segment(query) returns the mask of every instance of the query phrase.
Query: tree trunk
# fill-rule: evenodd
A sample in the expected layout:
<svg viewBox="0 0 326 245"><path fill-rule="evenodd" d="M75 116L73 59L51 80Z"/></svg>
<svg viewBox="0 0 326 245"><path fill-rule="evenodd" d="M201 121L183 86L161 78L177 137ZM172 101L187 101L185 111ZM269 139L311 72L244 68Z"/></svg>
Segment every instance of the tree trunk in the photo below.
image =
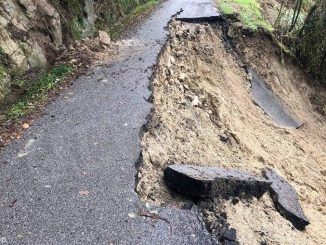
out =
<svg viewBox="0 0 326 245"><path fill-rule="evenodd" d="M298 36L298 47L297 52L298 56L302 63L306 68L306 70L312 74L316 78L326 85L326 64L325 60L326 54L326 0L318 0L316 4L311 10L307 18L303 27Z"/></svg>

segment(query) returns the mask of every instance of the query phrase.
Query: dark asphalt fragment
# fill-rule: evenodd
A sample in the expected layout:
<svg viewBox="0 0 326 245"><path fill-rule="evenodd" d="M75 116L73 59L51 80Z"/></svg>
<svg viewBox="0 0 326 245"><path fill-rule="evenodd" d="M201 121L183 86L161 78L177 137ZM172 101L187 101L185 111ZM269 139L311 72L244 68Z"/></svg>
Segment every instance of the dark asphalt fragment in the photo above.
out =
<svg viewBox="0 0 326 245"><path fill-rule="evenodd" d="M217 8L215 6L213 2L209 1L204 1L199 3L198 1L192 1L187 1L183 6L181 10L178 14L176 18L178 20L184 21L187 22L191 22L195 21L200 22L211 21L215 21L219 19L221 15ZM193 7L197 5L197 8Z"/></svg>
<svg viewBox="0 0 326 245"><path fill-rule="evenodd" d="M14 199L9 205L10 208L13 208L15 205L17 201L17 199Z"/></svg>
<svg viewBox="0 0 326 245"><path fill-rule="evenodd" d="M265 82L257 72L253 69L249 67L248 73L251 77L252 91L253 99L256 104L263 109L266 114L277 124L281 126L296 128L299 128L303 123L294 118L291 113L288 109L282 102L267 86Z"/></svg>
<svg viewBox="0 0 326 245"><path fill-rule="evenodd" d="M233 197L250 198L255 197L259 198L267 191L271 184L271 182L261 177L258 177L246 172L237 170L231 170L213 167L206 167L190 165L171 165L165 170L164 175L165 181L170 188L183 195L195 198L218 197L226 198Z"/></svg>
<svg viewBox="0 0 326 245"><path fill-rule="evenodd" d="M299 202L299 199L297 194L293 187L283 178L274 171L270 169L265 169L263 172L264 175L268 180L272 181L272 185L270 187L270 192L276 208L280 213L283 216L291 222L296 229L302 230L310 223L304 213Z"/></svg>
<svg viewBox="0 0 326 245"><path fill-rule="evenodd" d="M236 230L234 228L230 228L232 229L227 230L224 235L224 238L227 240L232 241L236 241Z"/></svg>

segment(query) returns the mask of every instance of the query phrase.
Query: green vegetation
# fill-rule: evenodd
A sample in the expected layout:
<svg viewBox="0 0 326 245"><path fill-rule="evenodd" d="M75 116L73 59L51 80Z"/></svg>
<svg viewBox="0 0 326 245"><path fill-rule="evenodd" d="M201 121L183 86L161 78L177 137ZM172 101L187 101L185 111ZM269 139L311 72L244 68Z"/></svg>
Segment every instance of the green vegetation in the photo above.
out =
<svg viewBox="0 0 326 245"><path fill-rule="evenodd" d="M38 80L34 82L32 86L27 89L25 94L18 102L11 106L11 107L6 114L7 118L11 120L16 120L24 116L29 114L35 107L37 103L43 100L46 96L48 92L56 87L58 83L62 82L67 75L73 71L73 67L65 65L61 65L54 68L48 73L44 73ZM23 80L15 80L14 83L18 86L24 86L27 82Z"/></svg>
<svg viewBox="0 0 326 245"><path fill-rule="evenodd" d="M73 0L50 0L60 15L64 36L62 41L66 44L73 40L78 40L90 36L95 32L96 28L108 31L113 38L121 34L122 30L137 17L153 8L160 0L105 0L101 1ZM24 76L25 71L21 71L11 63L10 59L0 47L0 99L3 97L2 105L8 119L15 120L27 115L43 100L47 97L48 92L52 89L72 71L72 67L63 65L54 68L49 72L45 72L36 80L20 78ZM9 73L12 81L5 81L4 76ZM2 88L6 88L6 92L11 93L2 96ZM93 21L96 21L95 27Z"/></svg>
<svg viewBox="0 0 326 245"><path fill-rule="evenodd" d="M142 14L147 12L157 5L160 0L144 0L140 1L134 0L121 0L119 1L114 1L115 3L105 3L101 7L106 10L99 11L99 18L97 22L97 27L100 29L107 29L107 30L112 38L117 38L122 32L124 28L136 18Z"/></svg>
<svg viewBox="0 0 326 245"><path fill-rule="evenodd" d="M0 88L1 88L4 82L3 80L5 75L5 70L3 66L2 67L0 63ZM3 91L0 90L0 99L2 97L2 93L1 92Z"/></svg>
<svg viewBox="0 0 326 245"><path fill-rule="evenodd" d="M326 84L326 30L325 26L326 20L326 0L321 0L313 7L308 15L304 25L303 26L298 35L296 44L297 46L297 54L300 60L305 67L307 71L311 73L317 79L324 84Z"/></svg>
<svg viewBox="0 0 326 245"><path fill-rule="evenodd" d="M8 69L11 65L11 64L10 60L8 56L0 46L0 72L2 71L3 74L5 70L5 68Z"/></svg>
<svg viewBox="0 0 326 245"><path fill-rule="evenodd" d="M131 11L132 16L133 15L137 15L136 16L142 13L147 11L149 9L155 6L159 1L160 0L150 0L150 1L142 5L137 6L136 8Z"/></svg>
<svg viewBox="0 0 326 245"><path fill-rule="evenodd" d="M4 67L0 65L0 85L2 82L3 76L5 75L5 71Z"/></svg>
<svg viewBox="0 0 326 245"><path fill-rule="evenodd" d="M101 1L97 1L93 3L94 10L97 16L96 26L101 29L107 30L113 38L119 35L127 24L135 17L153 7L160 0L105 0ZM67 33L74 39L80 39L92 34L93 29L87 30L85 29L90 28L87 17L85 1L75 0L50 0L56 7L63 19L63 30Z"/></svg>
<svg viewBox="0 0 326 245"><path fill-rule="evenodd" d="M222 0L218 3L222 12L227 15L235 14L239 14L241 20L245 27L249 28L255 31L260 27L266 29L264 30L273 31L273 27L272 26L263 16L261 12L260 3L256 0Z"/></svg>
<svg viewBox="0 0 326 245"><path fill-rule="evenodd" d="M10 60L8 56L0 46L0 102L2 102L7 92L5 88L6 87L5 82L6 84L5 80L6 72L7 74L9 67L10 69L11 64Z"/></svg>
<svg viewBox="0 0 326 245"><path fill-rule="evenodd" d="M63 19L62 23L64 31L75 39L77 39L77 40L82 38L83 29L85 28L84 15L85 17L85 10L84 1L76 0L51 0L51 1L56 7Z"/></svg>

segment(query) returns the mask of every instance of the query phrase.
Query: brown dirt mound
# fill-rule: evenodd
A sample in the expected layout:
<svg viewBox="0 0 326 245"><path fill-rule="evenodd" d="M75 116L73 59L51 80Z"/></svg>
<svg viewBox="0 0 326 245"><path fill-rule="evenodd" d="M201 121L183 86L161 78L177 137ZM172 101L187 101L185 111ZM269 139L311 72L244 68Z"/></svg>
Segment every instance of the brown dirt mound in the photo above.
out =
<svg viewBox="0 0 326 245"><path fill-rule="evenodd" d="M139 172L137 190L145 201L157 203L168 203L179 205L164 185L162 175L166 166L173 163L186 163L243 169L258 173L265 167L273 168L288 181L298 192L303 209L311 223L303 233L297 230L276 211L268 194L261 199L238 203L234 205L227 201L222 205L231 227L236 228L240 244L258 244L265 242L272 244L323 244L326 240L326 235L323 231L326 224L326 134L325 119L315 111L309 100L312 90L309 86L307 78L293 62L286 59L284 65L280 62L278 52L267 38L250 39L242 35L236 38L243 64L231 51L227 51L220 27L202 24L191 24L172 22L170 29L171 38L159 60L157 74L152 83L154 110L146 132L142 138L143 154L143 164ZM271 88L305 124L299 129L279 128L260 108L253 103L249 78L243 66L246 62L257 69Z"/></svg>

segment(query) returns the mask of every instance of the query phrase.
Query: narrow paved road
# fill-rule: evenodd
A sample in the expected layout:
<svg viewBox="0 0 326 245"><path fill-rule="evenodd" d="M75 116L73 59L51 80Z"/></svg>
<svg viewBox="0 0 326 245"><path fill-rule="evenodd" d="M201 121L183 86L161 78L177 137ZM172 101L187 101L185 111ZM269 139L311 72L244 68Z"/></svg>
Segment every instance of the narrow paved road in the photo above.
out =
<svg viewBox="0 0 326 245"><path fill-rule="evenodd" d="M92 75L80 77L72 88L47 107L44 115L26 133L23 138L6 147L0 156L0 244L31 244L36 245L61 244L213 244L196 212L180 210L173 208L160 208L158 213L170 221L173 228L171 233L167 222L160 220L154 223L149 219L132 215L137 211L139 200L134 190L136 170L135 163L140 154L139 133L151 108L144 98L148 98L151 92L147 89L152 71L147 68L156 63L156 57L164 42L167 34L163 29L172 15L190 2L186 0L168 0L163 3L135 32L121 51L122 55L116 60L104 67L95 69ZM194 11L201 1L191 1Z"/></svg>

